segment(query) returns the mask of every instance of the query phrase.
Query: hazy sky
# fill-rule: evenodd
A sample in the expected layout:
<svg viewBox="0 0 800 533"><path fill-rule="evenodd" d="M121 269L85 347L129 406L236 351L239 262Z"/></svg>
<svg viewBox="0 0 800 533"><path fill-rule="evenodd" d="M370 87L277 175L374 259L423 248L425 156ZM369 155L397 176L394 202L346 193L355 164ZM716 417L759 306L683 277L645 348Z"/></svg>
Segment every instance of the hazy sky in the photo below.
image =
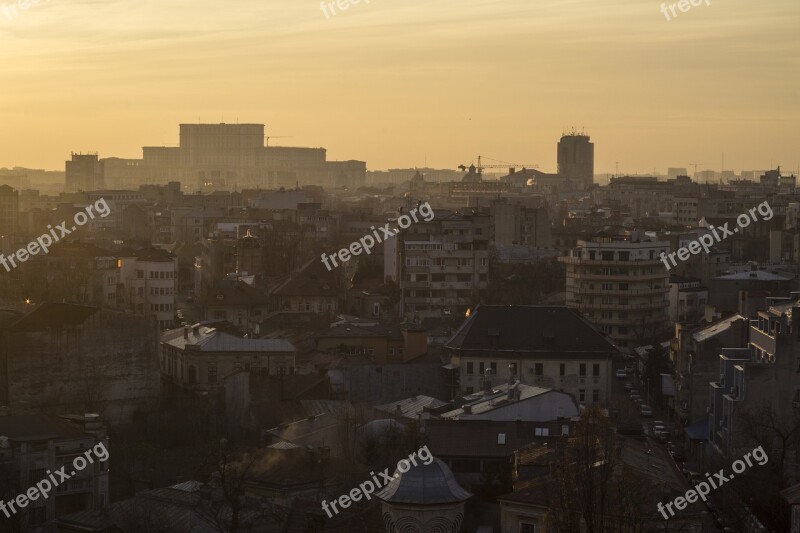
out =
<svg viewBox="0 0 800 533"><path fill-rule="evenodd" d="M800 164L800 3L796 0L710 0L667 22L655 0L369 0L326 19L317 0L47 0L9 19L0 7L0 167L14 165L61 170L71 151L98 151L101 157L141 157L141 146L177 144L179 122L264 122L270 135L291 137L271 140L272 145L325 146L330 159L366 159L369 169L428 165L453 169L479 155L520 163L538 163L543 171L555 171L555 144L564 129L583 126L595 142L596 172L613 172L617 160L621 172L665 171L668 166L720 169L723 150L727 169L760 169L779 164L795 172Z"/></svg>

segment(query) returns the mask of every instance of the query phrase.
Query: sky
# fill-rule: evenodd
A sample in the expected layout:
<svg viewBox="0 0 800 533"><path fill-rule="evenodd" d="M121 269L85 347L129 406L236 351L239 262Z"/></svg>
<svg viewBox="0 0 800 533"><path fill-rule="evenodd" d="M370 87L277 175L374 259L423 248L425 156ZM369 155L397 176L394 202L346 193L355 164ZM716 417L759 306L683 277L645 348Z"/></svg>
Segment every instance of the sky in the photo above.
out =
<svg viewBox="0 0 800 533"><path fill-rule="evenodd" d="M363 159L371 170L425 166L454 169L481 156L555 172L556 144L561 133L575 127L588 133L595 144L595 173L645 173L679 167L720 170L724 153L725 169L764 169L780 165L796 173L800 163L800 3L796 0L709 0L667 18L656 0L368 0L326 16L317 0L41 0L24 11L9 0L0 0L0 167L21 166L61 171L71 152L97 152L103 157L141 158L141 146L177 145L180 123L265 123L273 145L326 147L330 160Z"/></svg>

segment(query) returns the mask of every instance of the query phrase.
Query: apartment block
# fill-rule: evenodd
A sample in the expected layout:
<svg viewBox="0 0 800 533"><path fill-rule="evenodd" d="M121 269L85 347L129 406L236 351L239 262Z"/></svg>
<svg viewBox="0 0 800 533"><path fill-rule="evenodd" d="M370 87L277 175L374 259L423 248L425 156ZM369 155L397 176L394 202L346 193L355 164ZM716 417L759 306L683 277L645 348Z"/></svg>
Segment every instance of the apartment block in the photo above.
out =
<svg viewBox="0 0 800 533"><path fill-rule="evenodd" d="M401 313L408 315L414 314L420 317L450 315L463 316L478 300L479 291L488 286L490 216L476 212L462 213L455 211L437 210L432 221L415 223L395 237L384 240L384 274L399 283L401 291Z"/></svg>
<svg viewBox="0 0 800 533"><path fill-rule="evenodd" d="M669 251L669 243L640 240L631 237L619 238L603 236L590 241L578 241L578 245L568 256L558 259L566 264L566 306L580 310L587 319L623 349L631 349L637 345L648 344L663 333L668 325L669 301L667 297L669 274L659 256Z"/></svg>
<svg viewBox="0 0 800 533"><path fill-rule="evenodd" d="M120 305L137 313L153 315L158 321L160 329L164 330L173 326L175 313L175 294L177 286L177 274L178 270L177 257L167 252L155 249L139 252L119 254L120 280L123 286Z"/></svg>

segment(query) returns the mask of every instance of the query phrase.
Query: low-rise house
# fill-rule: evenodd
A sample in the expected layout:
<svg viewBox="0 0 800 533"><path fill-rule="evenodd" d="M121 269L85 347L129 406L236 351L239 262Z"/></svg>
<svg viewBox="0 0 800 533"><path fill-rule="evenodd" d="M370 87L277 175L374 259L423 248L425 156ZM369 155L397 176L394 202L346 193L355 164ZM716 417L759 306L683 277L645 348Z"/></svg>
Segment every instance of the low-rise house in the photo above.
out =
<svg viewBox="0 0 800 533"><path fill-rule="evenodd" d="M164 332L161 336L160 362L162 375L170 382L183 389L198 390L206 390L218 387L222 378L240 370L271 375L289 375L294 373L296 348L289 342L281 339L255 339L238 337L211 327L196 324L191 327L178 328Z"/></svg>
<svg viewBox="0 0 800 533"><path fill-rule="evenodd" d="M323 351L365 355L377 363L394 363L405 362L416 358L426 353L428 348L427 330L414 324L392 325L382 324L376 321L350 318L345 318L337 322L333 323L329 329L316 335L316 350Z"/></svg>
<svg viewBox="0 0 800 533"><path fill-rule="evenodd" d="M210 291L204 306L206 319L211 320L225 320L244 330L248 330L252 321L260 321L269 313L269 298L265 292L239 279L227 279L220 282L215 288Z"/></svg>

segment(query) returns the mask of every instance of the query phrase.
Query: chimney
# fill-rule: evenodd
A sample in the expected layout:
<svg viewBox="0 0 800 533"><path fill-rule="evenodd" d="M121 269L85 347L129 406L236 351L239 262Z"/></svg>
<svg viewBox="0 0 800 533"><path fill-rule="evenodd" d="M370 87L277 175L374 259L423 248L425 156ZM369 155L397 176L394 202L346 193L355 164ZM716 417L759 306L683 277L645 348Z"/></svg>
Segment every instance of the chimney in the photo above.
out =
<svg viewBox="0 0 800 533"><path fill-rule="evenodd" d="M188 340L189 336L189 330L188 326L185 326L184 329L184 339L187 340Z"/></svg>
<svg viewBox="0 0 800 533"><path fill-rule="evenodd" d="M195 336L199 336L200 335L199 328L200 330L200 325L199 323L192 326L193 333Z"/></svg>
<svg viewBox="0 0 800 533"><path fill-rule="evenodd" d="M515 169L514 167L510 167L509 170L509 175L511 175L515 174Z"/></svg>
<svg viewBox="0 0 800 533"><path fill-rule="evenodd" d="M464 414L471 414L472 412L472 405L470 404L465 404L463 407Z"/></svg>

